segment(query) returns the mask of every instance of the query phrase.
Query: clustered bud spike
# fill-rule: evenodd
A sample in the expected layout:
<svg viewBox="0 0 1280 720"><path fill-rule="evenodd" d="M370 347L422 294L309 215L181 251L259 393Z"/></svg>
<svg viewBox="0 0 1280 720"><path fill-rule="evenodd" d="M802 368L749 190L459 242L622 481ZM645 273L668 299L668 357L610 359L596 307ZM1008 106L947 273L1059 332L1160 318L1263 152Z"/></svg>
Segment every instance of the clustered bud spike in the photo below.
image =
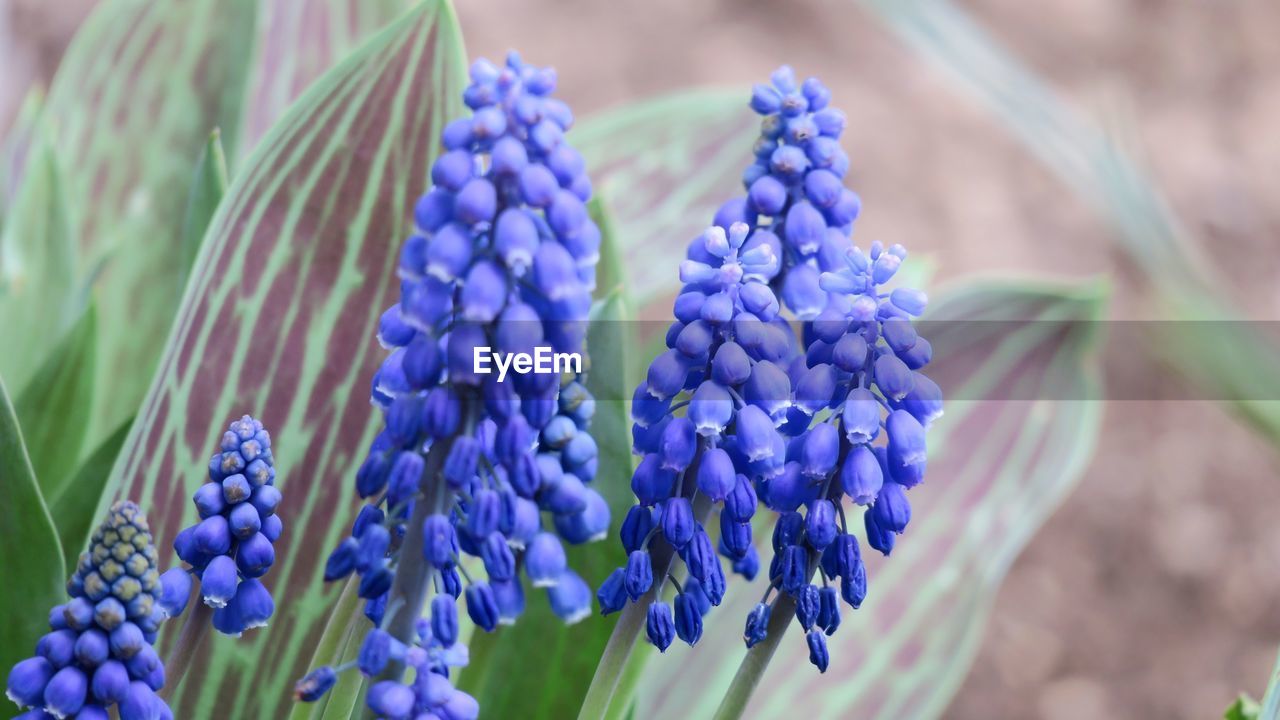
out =
<svg viewBox="0 0 1280 720"><path fill-rule="evenodd" d="M483 373L475 366L478 348L501 352L582 354L602 234L586 211L592 188L581 156L563 137L573 122L569 107L554 97L555 71L528 65L512 52L502 68L483 59L473 64L463 99L472 114L449 123L442 132L442 152L431 169L432 186L414 207L415 231L404 244L399 260L400 298L381 318L377 340L390 351L372 381L371 398L386 422L356 473L356 490L367 503L350 534L325 563L327 581L357 574L366 614L383 632L398 569L425 563L430 600L416 638L396 638L405 651L391 658L397 667L415 667L418 679L408 686L387 680L387 671L368 665L360 669L379 680L369 688L368 705L381 716L397 718L426 713L457 719L475 716L475 700L447 685L448 668L465 662L466 647L457 642L457 601L463 600L468 617L485 632L515 621L525 608L524 579L544 591L553 611L567 624L589 615L592 590L566 563L565 547L603 539L610 525L609 505L593 487L599 452L589 430L596 403L585 384L585 366L557 373ZM298 698L314 701L332 684L322 668L298 682Z"/></svg>
<svg viewBox="0 0 1280 720"><path fill-rule="evenodd" d="M184 611L194 575L199 580L201 601L214 609L212 624L216 631L236 637L249 629L265 626L274 612L274 602L262 579L275 561L274 545L284 528L277 510L282 496L275 484L276 474L270 436L261 422L246 414L230 423L208 465L209 480L195 491L193 498L200 520L179 533L174 540L175 552L188 567L170 569L162 577L164 587L160 607L171 617Z"/></svg>
<svg viewBox="0 0 1280 720"><path fill-rule="evenodd" d="M19 717L48 718L107 718L113 706L122 720L172 720L173 714L156 693L165 685L165 668L154 647L159 627L168 616L161 606L162 582L156 567L157 553L146 519L136 504L124 500L111 506L106 520L98 527L67 585L69 601L52 609L49 616L50 631L37 642L35 655L14 665L9 674L5 694L20 707L32 709Z"/></svg>
<svg viewBox="0 0 1280 720"><path fill-rule="evenodd" d="M641 457L631 481L637 504L629 511L619 533L628 560L601 586L596 599L606 615L636 601L648 602L646 637L662 651L677 637L692 645L702 636L702 616L720 603L726 588L720 557L748 581L760 571L761 560L752 538L752 518L760 505L777 513L765 599L746 618L744 638L748 648L764 640L778 597L789 596L805 634L811 662L823 672L830 663L826 639L840 624L839 598L856 609L867 596L867 571L846 515L861 505L870 545L887 556L912 515L906 491L922 481L926 464L925 431L942 410L941 390L921 372L933 353L910 321L924 311L926 295L910 288L885 289L906 257L904 248L873 243L868 255L854 247L849 237L861 203L843 184L849 161L838 143L845 116L829 105L831 95L816 78L799 84L786 66L753 91L751 107L764 117L755 161L743 176L748 195L722 205L712 226L694 241L679 271L683 287L675 301L666 350L652 362L632 404L633 451ZM687 567L689 577L671 608L662 599L663 583L649 556L655 542L668 545ZM705 525L719 508L719 537L714 544ZM799 337L782 317L783 310L802 322ZM695 507L712 508L698 518Z"/></svg>

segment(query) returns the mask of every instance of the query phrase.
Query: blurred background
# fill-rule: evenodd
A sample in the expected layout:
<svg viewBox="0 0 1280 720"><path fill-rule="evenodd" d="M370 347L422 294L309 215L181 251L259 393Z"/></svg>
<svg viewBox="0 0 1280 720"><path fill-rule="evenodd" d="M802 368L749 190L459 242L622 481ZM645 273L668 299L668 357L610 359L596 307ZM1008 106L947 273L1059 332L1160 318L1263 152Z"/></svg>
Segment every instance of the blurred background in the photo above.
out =
<svg viewBox="0 0 1280 720"><path fill-rule="evenodd" d="M1217 717L1240 689L1261 695L1280 640L1280 526L1273 518L1280 501L1276 449L1217 402L1107 401L1098 450L1076 488L1015 561L998 595L973 668L947 712L947 718ZM852 0L652 0L647 3L459 0L457 6L470 55L495 57L516 46L531 60L559 68L563 97L582 115L689 85L758 83L780 62L824 79L850 120L844 143L853 160L850 180L865 202L855 240L898 242L935 262L938 282L976 274L1012 273L1106 279L1111 289L1110 319L1157 319L1141 272L1118 248L1115 230L1022 146L984 106ZM1020 4L968 0L958 3L1065 98L1116 133L1147 170L1213 264L1219 292L1258 320L1280 317L1280 203L1275 202L1280 170L1280 5L1270 0L1053 0ZM94 4L91 0L0 0L0 135L9 127L29 86L48 82L72 34ZM1108 357L1124 358L1113 336Z"/></svg>

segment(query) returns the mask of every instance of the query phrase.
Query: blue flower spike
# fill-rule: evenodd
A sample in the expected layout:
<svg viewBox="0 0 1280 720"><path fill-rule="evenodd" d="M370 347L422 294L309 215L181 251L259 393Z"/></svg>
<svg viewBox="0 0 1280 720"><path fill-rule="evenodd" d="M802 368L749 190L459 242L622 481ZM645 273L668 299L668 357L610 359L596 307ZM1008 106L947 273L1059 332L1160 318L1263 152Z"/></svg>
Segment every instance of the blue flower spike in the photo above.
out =
<svg viewBox="0 0 1280 720"><path fill-rule="evenodd" d="M50 632L37 643L35 655L16 664L9 672L5 694L20 707L31 709L19 717L50 718L107 718L113 709L124 720L139 718L173 719L173 713L157 694L165 684L165 668L154 647L160 625L169 615L161 606L164 589L156 566L157 552L145 517L136 504L125 501L114 504L92 537L89 550L83 553L67 586L69 601L50 610Z"/></svg>
<svg viewBox="0 0 1280 720"><path fill-rule="evenodd" d="M276 477L270 435L261 422L248 415L230 423L209 463L209 480L196 490L193 497L200 521L176 535L174 549L187 568L174 568L163 574L164 588L160 605L171 617L184 611L193 576L198 581L201 601L214 610L212 624L216 631L233 636L267 624L274 612L274 601L261 580L275 562L274 544L284 530L278 511L282 496L275 483Z"/></svg>
<svg viewBox="0 0 1280 720"><path fill-rule="evenodd" d="M485 632L516 621L526 606L525 587L541 589L554 612L567 624L588 616L594 591L569 566L566 548L606 538L611 522L608 504L593 486L600 456L590 430L596 403L586 385L587 362L552 368L502 366L498 355L582 355L602 234L585 209L593 191L581 156L566 140L573 113L555 96L555 71L529 65L513 52L502 67L481 59L473 64L463 99L471 114L444 127L441 151L430 170L431 187L413 207L414 231L404 244L398 263L399 301L382 315L377 340L389 352L371 383L371 400L385 422L355 474L356 492L366 503L351 532L327 558L325 580L359 576L358 590L377 632L395 640L394 653L372 653L358 669L372 680L367 705L380 717L476 717L476 701L448 684L449 669L465 662L467 649L458 639L459 601L474 624ZM298 682L297 698L316 701L333 684L322 667ZM406 669L416 670L416 680L404 681ZM402 578L414 577L411 595Z"/></svg>
<svg viewBox="0 0 1280 720"><path fill-rule="evenodd" d="M824 673L830 661L826 639L840 625L840 599L857 609L867 595L867 571L847 515L862 508L870 546L887 555L912 518L907 491L923 481L927 463L926 432L942 411L942 392L923 372L933 350L911 322L928 304L923 291L891 285L908 252L874 242L865 254L850 239L862 203L843 183L850 163L839 143L845 116L830 105L830 94L817 78L800 82L786 66L753 91L749 106L763 117L761 136L743 178L746 195L723 204L709 229L693 241L679 270L682 288L674 303L666 350L653 360L632 401L634 452L641 457L631 483L637 502L619 531L627 559L596 594L606 615L634 602L647 605L646 636L663 651L674 635L692 646L702 635L702 618L690 586L706 597L709 611L723 598L725 578L720 558L747 580L754 578L763 563L752 537L752 519L761 506L776 513L767 593L745 620L744 641L749 648L768 639L770 618L777 620L781 601L804 629L811 662ZM662 590L675 571L657 562L656 547L683 562L689 573L670 610ZM785 318L801 321L796 332Z"/></svg>

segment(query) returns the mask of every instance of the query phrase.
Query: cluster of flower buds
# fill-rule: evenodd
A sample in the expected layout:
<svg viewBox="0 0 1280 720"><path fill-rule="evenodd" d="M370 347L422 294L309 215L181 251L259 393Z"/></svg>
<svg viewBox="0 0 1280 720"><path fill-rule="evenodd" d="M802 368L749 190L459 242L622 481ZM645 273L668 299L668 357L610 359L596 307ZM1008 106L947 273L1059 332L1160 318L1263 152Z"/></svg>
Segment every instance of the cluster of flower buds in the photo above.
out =
<svg viewBox="0 0 1280 720"><path fill-rule="evenodd" d="M848 529L847 507L862 507L869 544L887 555L911 518L905 491L922 481L926 463L925 429L942 411L941 391L921 371L933 353L910 320L924 311L925 294L905 287L884 291L906 256L904 248L873 244L868 258L848 238L860 203L842 184L848 161L838 145L844 115L828 107L829 93L815 78L798 87L789 67L774 73L772 87L757 86L750 104L766 118L754 165L745 174L749 196L723 205L712 227L690 246L665 351L654 360L632 403L634 452L642 456L631 482L637 501L619 531L628 560L604 582L597 595L603 613L619 610L629 601L648 600L647 638L664 651L676 636L692 645L701 637L703 616L722 599L726 584L717 551L739 575L752 580L761 567L751 525L759 503L776 513L766 595L747 617L744 638L748 648L764 640L778 599L786 596L806 634L812 663L825 672L829 659L825 638L840 625L840 598L856 609L867 595L867 576L857 539ZM655 572L658 548L668 559L678 554L689 572L682 586L666 562ZM785 309L804 322L799 338L779 316ZM678 591L673 607L662 600L662 586L669 577ZM705 526L718 509L720 534L714 544Z"/></svg>
<svg viewBox="0 0 1280 720"><path fill-rule="evenodd" d="M113 707L121 720L172 719L168 706L155 694L166 684L163 663L153 646L158 628L167 616L160 606L162 584L156 567L157 553L144 514L131 501L113 504L106 521L93 533L90 549L82 555L68 586L69 602L52 608L49 617L50 632L37 642L35 656L17 663L9 674L6 695L21 707L33 708L20 718L79 718L83 720L107 720Z"/></svg>
<svg viewBox="0 0 1280 720"><path fill-rule="evenodd" d="M750 522L758 505L753 478L768 479L781 473L786 451L785 439L776 426L786 421L792 398L789 366L804 359L795 353L796 341L788 325L778 317L779 303L763 277L779 263L769 244L748 245L748 225L736 222L727 233L714 225L702 235L705 255L715 259L715 264L688 259L680 269L685 288L675 301L675 320L667 334L668 349L651 363L645 381L637 388L632 405L634 451L643 456L631 480L638 501L621 525L621 538L629 560L606 580L596 596L606 614L661 588L664 577L655 577L651 549L660 536L688 567L689 577L676 601L674 610L658 598L649 607L648 638L664 651L675 634L691 644L701 635L702 612L719 603L725 590L725 578L714 545L695 508L695 498L723 506L719 552L733 560L735 571L753 577L760 563L751 542Z"/></svg>
<svg viewBox="0 0 1280 720"><path fill-rule="evenodd" d="M484 60L474 63L464 100L473 113L444 127L442 153L431 169L432 187L415 205L416 232L405 243L399 260L400 300L382 315L378 340L390 353L373 379L371 396L386 421L356 475L357 493L366 500L349 537L327 559L325 578L331 581L357 573L366 615L385 632L398 571L411 566L434 593L424 627L433 629L424 655L415 651L406 637L396 637L396 668L418 667L418 679L396 690L379 682L369 697L370 706L385 717L408 717L403 708L435 707L443 686L429 674L447 675L450 663L437 659L433 649L456 653L457 599L463 599L472 622L487 632L516 619L526 607L521 575L547 592L552 609L568 623L590 614L591 589L568 565L563 541L573 544L604 538L610 521L607 503L590 485L596 474L597 446L588 431L595 403L583 382L582 356L601 237L586 208L591 192L582 157L562 137L573 121L568 106L553 97L555 71L526 65L513 52L502 69ZM568 359L551 372L484 373L478 360L486 355L531 356L543 353ZM486 577L471 577L464 556L478 558ZM310 689L298 693L304 699L318 696ZM303 681L310 688L323 688L324 683Z"/></svg>
<svg viewBox="0 0 1280 720"><path fill-rule="evenodd" d="M183 612L194 576L199 579L202 601L213 610L213 627L221 633L237 637L246 630L266 625L274 611L273 599L261 580L275 561L274 544L284 528L276 511L282 496L275 484L275 470L269 435L261 422L247 415L231 422L208 466L209 480L196 490L192 498L200 519L198 523L181 531L174 540L175 552L190 569L174 568L164 574L166 589L163 607L173 617Z"/></svg>
<svg viewBox="0 0 1280 720"><path fill-rule="evenodd" d="M845 114L830 105L830 91L815 77L798 84L792 69L784 65L772 74L771 85L758 84L753 90L750 107L763 117L761 133L754 147L754 161L744 172L743 181L748 193L725 203L716 214L715 224L727 228L732 222L746 222L753 231L747 245L768 244L782 262L768 276L785 306L800 320L813 320L825 311L837 318L843 308L828 308L828 295L819 288L820 272L839 270L844 253L849 249L852 226L862 206L857 195L843 185L850 161L838 142L845 125ZM695 241L689 257L703 259Z"/></svg>
<svg viewBox="0 0 1280 720"><path fill-rule="evenodd" d="M414 677L409 684L387 679L372 682L367 694L367 705L378 717L396 720L425 717L436 717L446 720L474 720L479 714L479 705L472 696L453 687L448 678L448 669L467 664L466 646L456 642L458 630L455 613L417 620L414 637L408 642L402 642L383 630L373 629L366 635L356 659L349 664L338 668L324 666L314 670L295 685L295 698L305 702L317 701L334 686L341 671L353 667L369 678L376 678L393 662L400 662L413 671Z"/></svg>

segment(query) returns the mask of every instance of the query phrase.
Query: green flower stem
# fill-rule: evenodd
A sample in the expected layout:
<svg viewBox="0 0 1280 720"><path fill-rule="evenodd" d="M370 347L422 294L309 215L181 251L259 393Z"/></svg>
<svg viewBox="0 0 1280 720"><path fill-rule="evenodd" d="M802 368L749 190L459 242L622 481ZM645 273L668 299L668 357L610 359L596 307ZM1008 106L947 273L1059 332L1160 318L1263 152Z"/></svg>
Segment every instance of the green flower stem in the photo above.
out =
<svg viewBox="0 0 1280 720"><path fill-rule="evenodd" d="M388 600L386 614L382 627L389 635L410 646L416 633L416 622L421 616L432 582L432 568L422 555L421 549L424 543L423 524L428 516L445 511L450 492L447 484L440 473L453 442L452 438L433 443L427 455L422 480L423 497L414 503L414 509L408 522L397 569ZM477 400L464 400L463 419L459 436L473 434L476 423ZM405 669L404 660L392 660L376 680L402 681ZM369 718L377 717L367 706L364 715Z"/></svg>
<svg viewBox="0 0 1280 720"><path fill-rule="evenodd" d="M166 683L160 695L167 701L172 698L191 664L212 623L213 610L199 598L197 583L193 583L191 594L187 606L193 608L187 615L181 634L165 662Z"/></svg>
<svg viewBox="0 0 1280 720"><path fill-rule="evenodd" d="M780 593L777 602L770 615L766 638L749 650L741 663L727 692L714 716L715 720L737 720L742 717L752 695L786 631L791 625L796 613L796 603L793 597L785 593Z"/></svg>
<svg viewBox="0 0 1280 720"><path fill-rule="evenodd" d="M676 554L671 545L661 538L655 538L651 551L655 586L639 600L627 604L621 613L600 660L579 712L578 720L598 720L605 717L611 706L622 675L638 640L645 631L649 605L660 597L665 580L672 568ZM698 522L705 525L712 513L713 505L706 496L695 495L693 509ZM697 459L695 459L687 473L696 473Z"/></svg>
<svg viewBox="0 0 1280 720"><path fill-rule="evenodd" d="M421 613L431 582L431 567L422 556L421 549L423 542L423 523L429 515L443 511L448 488L439 475L444 459L452 442L435 443L428 454L423 475L428 479L425 497L414 504L414 510L408 522L399 563L387 604L387 614L383 629L401 642L410 642L415 632L415 624ZM403 664L393 663L384 674L389 678L397 678L403 673Z"/></svg>

